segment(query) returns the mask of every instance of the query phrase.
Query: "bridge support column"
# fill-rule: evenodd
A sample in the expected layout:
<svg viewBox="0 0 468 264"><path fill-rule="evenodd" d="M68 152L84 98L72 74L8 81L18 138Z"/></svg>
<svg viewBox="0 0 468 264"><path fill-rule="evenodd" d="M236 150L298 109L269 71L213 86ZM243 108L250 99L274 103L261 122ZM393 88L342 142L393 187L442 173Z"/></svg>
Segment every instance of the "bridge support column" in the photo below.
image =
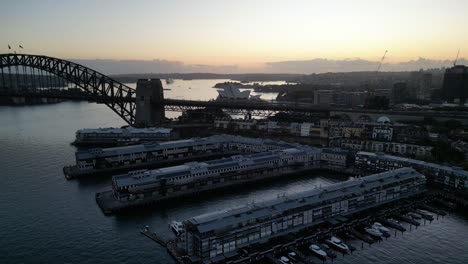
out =
<svg viewBox="0 0 468 264"><path fill-rule="evenodd" d="M164 105L160 104L157 104L158 101L162 101L164 98L163 91L163 87L160 79L140 79L137 81L136 94L136 107L135 126L141 127L150 126L154 126L163 123L165 120L165 114Z"/></svg>

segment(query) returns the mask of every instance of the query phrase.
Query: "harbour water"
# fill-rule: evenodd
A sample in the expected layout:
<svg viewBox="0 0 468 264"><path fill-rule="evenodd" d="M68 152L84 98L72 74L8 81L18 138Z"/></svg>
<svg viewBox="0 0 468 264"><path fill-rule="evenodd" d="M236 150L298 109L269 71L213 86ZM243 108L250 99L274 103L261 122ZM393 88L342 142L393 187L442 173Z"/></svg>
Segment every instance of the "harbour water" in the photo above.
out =
<svg viewBox="0 0 468 264"><path fill-rule="evenodd" d="M172 236L167 225L173 220L179 220L203 213L237 206L288 193L326 185L343 179L343 177L329 173L317 173L257 184L247 188L241 188L166 205L160 208L107 217L103 215L95 202L94 193L110 188L110 179L106 178L68 181L63 177L62 166L74 163L75 147L70 145L77 129L88 127L103 127L124 125L120 118L104 105L84 102L64 102L60 104L11 107L0 107L0 263L174 263L165 249L138 233L146 224L166 238ZM467 237L468 233L468 218L457 214L451 214L431 223L385 241L357 251L353 255L335 259L335 263L468 263ZM191 89L186 86L187 91L201 89L197 92L181 94L186 99L210 99L217 91L210 86L220 80L193 81L185 81ZM177 92L177 79L171 91L167 91L166 95Z"/></svg>

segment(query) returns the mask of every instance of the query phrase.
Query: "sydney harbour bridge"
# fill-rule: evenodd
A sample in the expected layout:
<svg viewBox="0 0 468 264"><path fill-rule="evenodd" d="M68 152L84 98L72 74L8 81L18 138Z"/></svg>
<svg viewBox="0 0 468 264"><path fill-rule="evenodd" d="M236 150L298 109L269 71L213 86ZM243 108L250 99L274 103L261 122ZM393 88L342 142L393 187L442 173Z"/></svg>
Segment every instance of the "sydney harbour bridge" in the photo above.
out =
<svg viewBox="0 0 468 264"><path fill-rule="evenodd" d="M330 116L335 115L347 115L351 120L355 120L364 118L372 121L383 115L403 120L420 119L429 116L444 119L457 119L468 123L468 115L463 112L444 112L436 111L432 112L410 111L385 111L362 109L349 109L318 106L311 104L284 102L264 102L244 100L217 100L203 101L170 99L164 98L162 85L160 80L139 80L135 89L99 72L79 64L65 60L42 55L20 54L0 54L0 97L18 97L72 99L86 100L104 104L111 109L127 123L135 126L156 125L164 121L165 111L183 111L208 108L214 108L221 109L230 114L247 114L255 116L265 116L280 112L291 112L312 115Z"/></svg>

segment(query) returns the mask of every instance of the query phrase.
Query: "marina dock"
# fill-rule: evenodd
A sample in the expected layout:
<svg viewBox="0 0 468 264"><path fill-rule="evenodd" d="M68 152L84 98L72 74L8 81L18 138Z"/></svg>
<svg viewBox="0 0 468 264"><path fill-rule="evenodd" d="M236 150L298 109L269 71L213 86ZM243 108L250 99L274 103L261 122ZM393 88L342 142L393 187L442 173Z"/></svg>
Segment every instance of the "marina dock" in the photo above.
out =
<svg viewBox="0 0 468 264"><path fill-rule="evenodd" d="M270 263L276 263L277 259L275 256L279 256L288 252L293 251L300 254L298 263L320 263L319 259L311 257L311 252L307 250L308 246L313 243L318 243L331 235L343 233L349 233L353 239L357 239L369 245L375 243L375 240L366 235L356 231L357 226L369 225L376 221L390 223L384 219L395 217L395 214L400 214L418 208L422 205L434 201L434 198L429 195L423 195L415 199L402 201L396 204L381 207L376 210L371 210L348 217L346 217L347 221L337 222L336 225L331 225L330 222L322 224L270 240L264 244L258 244L240 249L241 254L235 258L229 258L225 259L224 263L254 263L263 259ZM176 246L177 242L173 240L166 242L152 236L147 236L152 240L156 241L158 244L165 245L171 255L179 263L199 263L194 261ZM391 227L397 230L402 231L396 227ZM346 241L352 238L348 237Z"/></svg>

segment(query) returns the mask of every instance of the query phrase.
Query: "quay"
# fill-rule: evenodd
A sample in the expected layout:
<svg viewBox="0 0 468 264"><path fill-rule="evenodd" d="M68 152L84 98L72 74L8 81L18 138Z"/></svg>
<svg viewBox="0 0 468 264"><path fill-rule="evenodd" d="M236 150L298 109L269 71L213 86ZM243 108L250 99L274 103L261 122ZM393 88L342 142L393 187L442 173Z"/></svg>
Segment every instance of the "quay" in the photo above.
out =
<svg viewBox="0 0 468 264"><path fill-rule="evenodd" d="M360 175L389 171L404 167L412 167L426 177L428 187L435 187L462 192L466 190L465 184L468 180L468 173L458 169L410 159L358 151L354 161L349 151L330 148L316 148L298 144L226 135L221 135L200 139L182 140L157 144L133 146L100 150L91 150L86 153L77 153L77 163L82 169L74 168L80 173L113 173L112 190L96 193L96 202L106 215L120 212L129 209L151 206L175 199L276 177L282 177L301 172L317 170L327 170ZM208 160L203 162L187 162L181 165L171 166L188 160ZM119 175L115 174L138 168L146 168ZM210 157L218 157L224 155L223 159L211 160ZM156 170L150 170L154 161ZM102 168L103 163L111 166L107 168ZM66 177L72 177L73 174L68 173ZM230 156L239 153L248 154Z"/></svg>
<svg viewBox="0 0 468 264"><path fill-rule="evenodd" d="M160 245L163 246L167 246L168 242L161 238L155 233L150 231L149 227L145 227L145 229L141 230L140 233L145 236L154 241Z"/></svg>
<svg viewBox="0 0 468 264"><path fill-rule="evenodd" d="M242 251L245 247L250 252L246 257L252 262L262 258L267 254L274 254L293 245L299 247L308 243L322 239L327 235L349 230L368 225L378 217L385 217L402 212L420 203L424 198L425 188L425 177L411 168L402 168L396 170L385 172L330 185L323 188L305 191L231 209L214 212L190 218L184 221L176 239L178 247L185 252L191 263L214 262L237 263L236 261L246 259L242 255ZM296 238L287 240L278 245L268 244L265 250L255 250L253 245L270 243L281 237L286 237L292 234L296 234ZM354 219L349 222L345 219ZM200 245L195 248L191 245ZM380 207L381 212L376 213Z"/></svg>
<svg viewBox="0 0 468 264"><path fill-rule="evenodd" d="M168 141L176 137L173 130L170 128L155 127L145 128L123 127L125 128L108 128L86 129L81 129L76 132L75 136L75 140L72 144L77 146L81 145L84 146L107 145L113 146L114 145L135 144L139 142L164 141Z"/></svg>
<svg viewBox="0 0 468 264"><path fill-rule="evenodd" d="M210 263L227 263L231 264L250 263L258 263L259 261L266 260L271 263L279 263L277 259L274 257L292 251L299 255L300 259L303 263L312 263L319 262L319 258L312 258L312 254L308 249L309 244L316 244L333 235L349 232L355 236L351 240L357 239L369 245L375 244L375 240L356 231L358 226L367 225L385 218L394 216L397 213L401 213L418 208L434 201L434 196L422 194L414 198L401 201L387 205L363 211L354 215L346 216L348 220L335 225L324 223L310 227L275 238L259 244L253 244L239 249L240 255L228 257L221 261L212 260ZM168 252L179 264L200 263L189 256L177 245L177 240L170 240L165 243ZM161 245L164 245L149 236L147 237ZM363 243L360 247L364 248Z"/></svg>
<svg viewBox="0 0 468 264"><path fill-rule="evenodd" d="M225 156L229 156L244 153L257 153L272 150L277 150L290 148L294 148L297 144L274 141L266 139L258 139L226 135L217 135L204 138L196 138L162 142L154 142L135 145L107 148L97 148L84 151L79 151L75 153L75 158L76 164L64 167L63 171L67 179L71 179L81 177L95 175L106 175L126 172L143 168L148 168L165 166L195 160L202 160Z"/></svg>
<svg viewBox="0 0 468 264"><path fill-rule="evenodd" d="M130 164L125 164L113 167L108 167L96 169L81 170L75 165L70 166L66 166L63 168L63 172L67 180L86 177L97 176L99 177L110 176L123 173L130 171L141 169L151 169L165 167L174 165L186 162L195 161L200 161L207 160L239 154L239 152L231 152L227 151L223 153L206 153L198 154L195 156L189 155L181 157L173 157L169 159L164 159L149 161L142 163L141 162Z"/></svg>
<svg viewBox="0 0 468 264"><path fill-rule="evenodd" d="M311 171L310 169L303 169L289 172L281 171L274 173L260 174L255 176L253 175L248 175L243 179L231 179L221 180L217 183L210 181L203 183L194 184L190 189L180 190L174 193L163 196L150 196L133 200L123 201L116 199L114 192L111 190L97 193L95 197L98 205L105 215L109 215L126 211L148 207L153 207L170 201L179 200L186 197L193 196L204 193L207 193L224 189L237 187L243 185L254 182L258 182L274 178L279 176L284 177L291 175L299 174L304 172Z"/></svg>

